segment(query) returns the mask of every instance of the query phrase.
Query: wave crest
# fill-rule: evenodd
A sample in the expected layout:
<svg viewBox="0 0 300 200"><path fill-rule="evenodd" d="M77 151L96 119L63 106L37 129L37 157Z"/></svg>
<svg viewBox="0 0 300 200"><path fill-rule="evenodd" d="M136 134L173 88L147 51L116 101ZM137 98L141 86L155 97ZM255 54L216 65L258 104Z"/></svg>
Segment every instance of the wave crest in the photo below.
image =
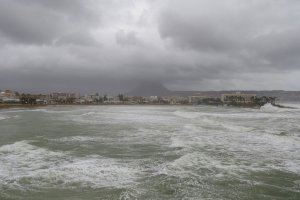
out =
<svg viewBox="0 0 300 200"><path fill-rule="evenodd" d="M11 187L13 189L23 189L25 188L30 190L38 188L56 188L60 187L69 188L78 186L79 187L90 187L94 188L109 187L123 188L135 181L139 172L139 167L129 163L124 163L116 159L102 157L97 155L93 155L86 157L75 157L67 153L51 151L47 149L38 147L30 144L30 141L20 141L13 144L5 145L0 147L0 187L4 185Z"/></svg>

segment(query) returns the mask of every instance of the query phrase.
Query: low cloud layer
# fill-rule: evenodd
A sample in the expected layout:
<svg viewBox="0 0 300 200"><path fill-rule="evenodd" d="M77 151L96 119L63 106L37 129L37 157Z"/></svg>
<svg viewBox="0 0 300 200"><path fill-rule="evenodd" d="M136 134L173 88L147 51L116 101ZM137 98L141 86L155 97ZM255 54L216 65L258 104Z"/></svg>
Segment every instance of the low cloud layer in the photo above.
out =
<svg viewBox="0 0 300 200"><path fill-rule="evenodd" d="M10 88L24 91L41 92L66 90L79 91L127 91L144 81L154 81L162 83L170 89L177 90L272 89L300 90L300 42L298 38L300 34L300 2L296 0L229 0L225 1L213 0L126 0L122 1L108 0L56 0L1 0L0 5L0 89Z"/></svg>

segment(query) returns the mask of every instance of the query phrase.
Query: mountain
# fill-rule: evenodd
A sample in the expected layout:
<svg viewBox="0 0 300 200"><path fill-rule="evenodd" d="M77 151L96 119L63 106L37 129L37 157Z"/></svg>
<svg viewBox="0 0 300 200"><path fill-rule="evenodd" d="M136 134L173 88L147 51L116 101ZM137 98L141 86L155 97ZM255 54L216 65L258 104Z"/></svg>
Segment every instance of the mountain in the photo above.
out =
<svg viewBox="0 0 300 200"><path fill-rule="evenodd" d="M133 96L166 96L171 94L172 92L169 90L164 86L160 83L156 82L144 82L142 83L141 83L135 88L128 93L128 95Z"/></svg>
<svg viewBox="0 0 300 200"><path fill-rule="evenodd" d="M173 95L184 96L188 96L197 95L211 97L221 97L222 94L230 93L243 92L241 93L254 94L258 96L258 97L267 96L277 97L278 99L278 101L287 102L292 101L290 102L295 101L299 102L300 100L300 91L293 91L273 90L268 90L262 91L264 90L259 91L253 90L232 90L228 91L224 90L225 91L173 91Z"/></svg>
<svg viewBox="0 0 300 200"><path fill-rule="evenodd" d="M268 96L277 97L278 101L287 102L292 101L290 102L295 101L299 102L300 100L300 91L295 91L273 90L263 90L259 91L251 90L238 90L204 91L171 91L169 90L160 83L158 82L144 82L139 84L136 88L129 92L127 95L132 96L186 96L184 97L196 95L211 97L221 97L222 94L231 93L241 92L244 93L255 94L260 97L263 96Z"/></svg>

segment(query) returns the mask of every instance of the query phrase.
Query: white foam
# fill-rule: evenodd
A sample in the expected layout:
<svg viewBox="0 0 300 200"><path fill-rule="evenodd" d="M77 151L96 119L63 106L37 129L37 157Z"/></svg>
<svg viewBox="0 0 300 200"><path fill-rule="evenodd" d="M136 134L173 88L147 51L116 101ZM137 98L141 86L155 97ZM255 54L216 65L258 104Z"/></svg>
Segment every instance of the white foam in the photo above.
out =
<svg viewBox="0 0 300 200"><path fill-rule="evenodd" d="M89 113L86 113L78 115L70 115L66 116L65 120L70 120L81 123L94 124L118 124L139 123L154 124L165 123L170 122L175 119L175 117L161 114L162 113L158 114L157 112L151 110L149 111L147 110L143 112L142 111L138 111L133 109L134 110L128 110L124 113L121 109L119 112L114 110L97 110L97 112L93 114Z"/></svg>
<svg viewBox="0 0 300 200"><path fill-rule="evenodd" d="M8 119L6 118L8 117L1 115L0 115L0 120Z"/></svg>
<svg viewBox="0 0 300 200"><path fill-rule="evenodd" d="M180 111L176 111L175 110L174 115L185 118L192 119L199 117L200 114L197 112L188 112Z"/></svg>
<svg viewBox="0 0 300 200"><path fill-rule="evenodd" d="M199 121L201 123L202 127L210 127L211 129L227 131L236 132L247 132L252 130L252 128L250 127L243 126L231 120L230 122L228 119L219 118L215 118L209 117L211 118L206 117L202 117Z"/></svg>
<svg viewBox="0 0 300 200"><path fill-rule="evenodd" d="M96 112L88 112L86 113L80 115L82 116L87 116L96 114Z"/></svg>
<svg viewBox="0 0 300 200"><path fill-rule="evenodd" d="M59 111L44 109L21 109L17 108L13 109L14 108L7 110L1 112L6 113L14 113L29 112L37 112L52 113L56 113L67 112L65 111Z"/></svg>
<svg viewBox="0 0 300 200"><path fill-rule="evenodd" d="M75 185L86 186L95 188L106 187L125 187L129 184L134 183L140 170L137 166L114 159L101 157L101 156L75 157L67 153L57 152L52 151L32 145L27 141L21 141L13 144L5 145L0 147L0 186L3 184L9 187L20 189L31 189L44 187L51 188L64 187L69 188ZM27 179L26 184L25 185L23 179Z"/></svg>
<svg viewBox="0 0 300 200"><path fill-rule="evenodd" d="M226 123L221 123L219 124L228 130L236 132L242 132L244 133L252 130L252 128L242 126L233 124L232 123L224 122Z"/></svg>
<svg viewBox="0 0 300 200"><path fill-rule="evenodd" d="M237 161L238 157L230 157L224 158L199 152L190 152L192 153L187 153L179 158L171 162L163 164L155 168L156 172L153 174L163 174L171 176L176 176L182 178L187 178L192 176L201 179L206 177L218 179L226 179L227 177L231 177L239 178L244 180L248 178L243 175L257 171L267 171L275 169L279 170L288 171L299 174L299 162L289 161L282 160L280 165L276 159L276 161L260 158L252 158L252 161L246 160L243 161L243 157L238 163Z"/></svg>
<svg viewBox="0 0 300 200"><path fill-rule="evenodd" d="M97 141L101 140L101 137L97 137L85 136L74 136L70 137L64 137L56 139L52 139L53 141L60 142L90 142Z"/></svg>
<svg viewBox="0 0 300 200"><path fill-rule="evenodd" d="M298 102L284 102L280 103L281 105L294 108L293 110L297 109L299 112L300 107L300 103Z"/></svg>
<svg viewBox="0 0 300 200"><path fill-rule="evenodd" d="M103 158L99 159L99 157L94 158L89 157L82 159L74 159L70 162L61 164L60 166L49 169L49 173L45 178L49 178L49 176L53 178L52 173L56 179L66 180L65 184L75 183L77 182L83 185L96 188L103 187L124 187L129 184L135 181L136 175L139 171L136 169L117 162L113 159ZM43 173L39 175L44 176Z"/></svg>
<svg viewBox="0 0 300 200"><path fill-rule="evenodd" d="M270 103L268 103L266 104L260 108L260 111L267 112L277 112L281 109L279 108L274 106Z"/></svg>
<svg viewBox="0 0 300 200"><path fill-rule="evenodd" d="M38 109L28 110L26 111L37 112L42 112L52 114L59 114L70 113L78 111L76 109L74 110L58 110L51 108L48 109Z"/></svg>
<svg viewBox="0 0 300 200"><path fill-rule="evenodd" d="M201 127L199 127L192 124L185 124L182 128L182 129L179 135L178 133L173 135L172 134L171 140L170 147L189 147L193 145L193 144L197 144L199 142L198 140L200 135L202 135L205 131L206 130Z"/></svg>
<svg viewBox="0 0 300 200"><path fill-rule="evenodd" d="M134 107L109 107L90 108L83 110L74 109L71 113L62 114L60 119L73 120L82 120L86 123L109 123L108 128L97 131L85 131L89 134L65 137L69 134L61 134L61 138L47 141L50 146L54 143L59 145L72 143L81 146L95 145L93 142L102 143L113 146L132 144L149 144L162 149L162 155L182 156L174 161L160 159L158 163L149 158L150 168L158 174L164 174L182 177L189 177L194 176L201 180L201 176L211 176L215 178L226 178L233 176L240 176L251 171L266 171L276 169L293 172L299 174L300 158L299 116L297 112L286 111L282 109L278 112L267 112L256 109L228 108L216 108L211 112L206 108L185 110L181 107L166 107L157 109L142 107L138 109ZM67 188L88 186L93 188L106 187L121 187L132 186L143 173L143 169L139 168L137 163L139 159L114 159L97 156L76 157L72 153L56 151L38 147L27 141L22 141L0 147L0 187L4 184L14 188L61 187ZM124 123L128 129L114 125ZM287 135L283 136L276 135L286 130ZM180 115L182 111L184 117L176 115L174 110L178 111ZM145 173L152 173L148 167ZM109 130L110 125L115 127ZM181 148L167 148L170 147L183 147ZM23 183L25 178L27 186ZM124 197L129 195L125 192Z"/></svg>
<svg viewBox="0 0 300 200"><path fill-rule="evenodd" d="M187 146L187 142L185 141L181 138L171 138L171 142L170 147L186 147Z"/></svg>
<svg viewBox="0 0 300 200"><path fill-rule="evenodd" d="M11 119L20 117L18 116L20 115L16 115L10 116L0 115L0 120Z"/></svg>
<svg viewBox="0 0 300 200"><path fill-rule="evenodd" d="M182 134L171 139L171 147L184 147L184 149L176 153L185 154L175 161L165 164L165 166L158 169L161 173L177 176L189 176L191 172L197 171L197 169L202 168L212 171L213 175L221 177L225 174L239 175L245 173L253 171L265 171L273 169L288 171L295 173L300 174L300 159L299 155L300 143L300 139L295 137L280 137L276 135L265 133L263 129L262 132L252 131L246 127L240 127L235 125L231 128L230 124L227 131L221 130L214 130L198 131L196 126L189 125L184 127ZM214 153L218 154L224 152L228 157L223 157L215 156ZM199 149L205 148L203 153ZM226 122L223 123L224 127L226 127ZM229 133L228 130L233 130Z"/></svg>
<svg viewBox="0 0 300 200"><path fill-rule="evenodd" d="M238 176L238 172L245 171L242 167L235 164L225 163L221 160L217 160L212 157L206 156L205 154L197 153L188 153L173 161L156 168L158 174L163 174L180 177L182 178L187 177L195 176L199 178L203 178L205 176L212 177L210 176L215 176L215 178L219 178L224 176L225 174ZM199 169L203 169L205 171L200 172Z"/></svg>
<svg viewBox="0 0 300 200"><path fill-rule="evenodd" d="M64 137L52 139L48 140L50 141L66 143L103 143L112 145L116 145L121 144L121 145L128 144L162 144L166 141L163 139L168 139L168 131L159 130L153 129L140 128L135 131L121 130L117 132L118 138L108 136L107 134L106 136L100 135L92 135L94 136L86 135L81 135ZM165 138L162 137L165 136Z"/></svg>

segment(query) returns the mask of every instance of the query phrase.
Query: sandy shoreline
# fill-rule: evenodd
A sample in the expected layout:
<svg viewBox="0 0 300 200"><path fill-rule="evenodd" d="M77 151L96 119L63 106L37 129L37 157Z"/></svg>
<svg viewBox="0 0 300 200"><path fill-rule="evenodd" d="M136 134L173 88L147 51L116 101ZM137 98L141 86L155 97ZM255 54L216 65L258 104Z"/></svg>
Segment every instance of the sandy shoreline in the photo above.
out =
<svg viewBox="0 0 300 200"><path fill-rule="evenodd" d="M175 105L153 104L55 104L37 105L29 105L23 104L25 105L15 104L0 104L0 110L3 109L20 108L36 108L40 107L55 106L109 106L113 105L118 106L116 105L125 106L140 105L147 106L147 105L151 106L155 105L160 106L173 106ZM182 106L186 106L190 104L182 104ZM179 104L175 106L181 106L181 104Z"/></svg>
<svg viewBox="0 0 300 200"><path fill-rule="evenodd" d="M23 108L27 108L27 109L43 107L54 106L106 106L110 105L119 106L131 106L135 105L150 106L154 106L152 105L159 106L193 106L195 105L187 104L148 104L55 104L37 105L18 104L0 104L0 110L4 109ZM276 107L283 108L287 108L296 109L293 107L286 106L280 105L275 105ZM260 108L258 107L251 107L251 108L256 109ZM244 108L248 108L250 107L242 107ZM211 105L209 106L213 106L215 105Z"/></svg>
<svg viewBox="0 0 300 200"><path fill-rule="evenodd" d="M191 104L176 104L172 105L168 104L53 104L39 105L35 105L17 104L0 104L0 110L3 109L23 108L29 108L27 109L34 108L42 107L55 106L112 106L110 105L119 106L135 106L139 105L146 106L154 106L152 105L159 106L191 106Z"/></svg>
<svg viewBox="0 0 300 200"><path fill-rule="evenodd" d="M4 109L19 108L31 108L44 107L48 105L27 105L23 104L25 105L19 104L0 104L0 109Z"/></svg>

